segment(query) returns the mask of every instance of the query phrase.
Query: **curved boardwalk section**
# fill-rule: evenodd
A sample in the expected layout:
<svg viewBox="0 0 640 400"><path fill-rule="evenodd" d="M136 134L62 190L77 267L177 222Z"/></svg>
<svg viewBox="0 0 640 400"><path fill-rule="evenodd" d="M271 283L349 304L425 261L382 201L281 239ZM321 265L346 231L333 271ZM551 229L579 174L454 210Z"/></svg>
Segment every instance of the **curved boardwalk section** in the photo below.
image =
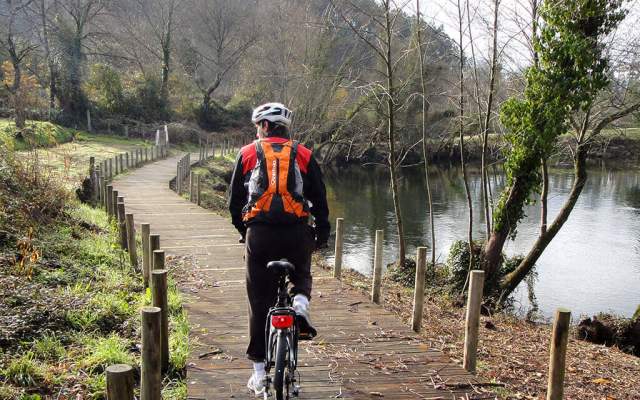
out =
<svg viewBox="0 0 640 400"><path fill-rule="evenodd" d="M126 199L127 211L134 213L136 223L150 223L152 233L161 234L161 247L169 256L180 257L185 263L186 271L180 280L180 286L187 300L187 308L192 329L192 346L187 375L189 399L251 399L244 386L251 371L251 364L244 356L247 340L247 304L244 286L243 247L237 243L238 234L228 220L182 199L169 189L168 181L175 176L177 157L156 162L118 178L113 184ZM485 399L493 396L474 394L474 378L411 332L396 316L369 302L366 297L329 276L325 271L314 269L313 317L320 334L313 342L303 343L300 352L301 399L351 398L356 399L380 398L395 399Z"/></svg>

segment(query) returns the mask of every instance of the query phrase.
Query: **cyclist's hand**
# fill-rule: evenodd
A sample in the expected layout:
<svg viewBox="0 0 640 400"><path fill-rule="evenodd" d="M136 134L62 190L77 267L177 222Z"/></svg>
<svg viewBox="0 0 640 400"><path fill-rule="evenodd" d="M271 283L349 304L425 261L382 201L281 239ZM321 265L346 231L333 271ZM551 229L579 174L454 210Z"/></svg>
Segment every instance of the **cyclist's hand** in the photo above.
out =
<svg viewBox="0 0 640 400"><path fill-rule="evenodd" d="M245 243L245 238L243 235L238 241L238 243Z"/></svg>

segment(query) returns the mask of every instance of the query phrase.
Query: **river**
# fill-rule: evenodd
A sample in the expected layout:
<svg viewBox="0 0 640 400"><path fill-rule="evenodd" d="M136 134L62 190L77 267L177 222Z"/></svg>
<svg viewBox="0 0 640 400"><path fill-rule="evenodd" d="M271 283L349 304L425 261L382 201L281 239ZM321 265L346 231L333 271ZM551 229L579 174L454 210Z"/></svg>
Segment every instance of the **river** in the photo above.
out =
<svg viewBox="0 0 640 400"><path fill-rule="evenodd" d="M548 319L557 307L568 307L575 317L606 311L629 317L640 303L640 171L591 168L586 186L572 214L560 232L546 250L536 266L537 277L532 287L537 301L539 318ZM392 200L386 170L380 167L372 168L351 167L343 170L326 171L327 192L332 222L337 217L345 217L344 266L371 275L373 257L373 244L376 228L385 230L385 265L397 258L397 238ZM459 168L434 168L430 177L435 214L436 250L438 262L445 262L450 245L456 240L466 238L468 226L468 213L464 188ZM407 168L402 171L399 188L409 255L413 257L417 246L430 246L430 231L423 171L419 168ZM528 251L539 230L539 204L527 206L527 217L520 223L515 241L509 241L505 249L508 256ZM552 170L550 174L549 217L550 222L561 207L574 180L572 170ZM474 210L474 239L484 238L484 223L481 213L479 169L472 169L469 174ZM515 312L523 315L531 310L527 287L524 282L514 294ZM495 199L504 184L504 175L495 168L490 177Z"/></svg>

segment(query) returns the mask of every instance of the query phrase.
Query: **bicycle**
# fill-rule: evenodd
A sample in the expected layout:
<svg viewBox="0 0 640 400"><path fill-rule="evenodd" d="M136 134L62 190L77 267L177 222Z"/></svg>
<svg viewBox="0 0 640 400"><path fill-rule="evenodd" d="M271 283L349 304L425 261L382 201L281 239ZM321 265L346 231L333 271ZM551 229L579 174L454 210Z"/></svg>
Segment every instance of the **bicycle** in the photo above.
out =
<svg viewBox="0 0 640 400"><path fill-rule="evenodd" d="M276 400L288 400L293 396L298 397L300 387L296 375L299 340L310 340L314 336L301 337L296 313L292 306L292 299L288 292L289 278L295 267L285 259L269 262L266 269L273 269L278 277L278 291L276 304L268 311L266 327L266 353L265 368L267 373L264 400L270 396L270 387L273 383ZM275 369L273 379L269 376L271 367Z"/></svg>

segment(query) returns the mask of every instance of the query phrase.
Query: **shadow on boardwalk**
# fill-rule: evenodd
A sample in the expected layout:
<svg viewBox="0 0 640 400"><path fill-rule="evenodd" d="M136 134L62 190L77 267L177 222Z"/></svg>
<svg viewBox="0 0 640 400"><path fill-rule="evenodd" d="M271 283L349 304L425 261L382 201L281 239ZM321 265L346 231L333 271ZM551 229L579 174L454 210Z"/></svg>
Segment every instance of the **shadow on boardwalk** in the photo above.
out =
<svg viewBox="0 0 640 400"><path fill-rule="evenodd" d="M118 178L113 184L126 200L128 211L135 214L137 224L150 222L152 233L161 234L161 247L171 256L185 258L187 271L180 285L186 298L193 343L187 374L188 399L251 399L245 388L252 364L244 357L247 341L247 306L244 278L243 245L237 244L238 234L229 221L181 198L169 189L169 180L175 176L177 157L156 162ZM313 317L320 334L313 342L303 342L300 352L301 399L319 399L342 398L432 399L487 398L473 396L474 377L417 337L396 316L369 302L365 297L334 279L325 271L314 268Z"/></svg>

